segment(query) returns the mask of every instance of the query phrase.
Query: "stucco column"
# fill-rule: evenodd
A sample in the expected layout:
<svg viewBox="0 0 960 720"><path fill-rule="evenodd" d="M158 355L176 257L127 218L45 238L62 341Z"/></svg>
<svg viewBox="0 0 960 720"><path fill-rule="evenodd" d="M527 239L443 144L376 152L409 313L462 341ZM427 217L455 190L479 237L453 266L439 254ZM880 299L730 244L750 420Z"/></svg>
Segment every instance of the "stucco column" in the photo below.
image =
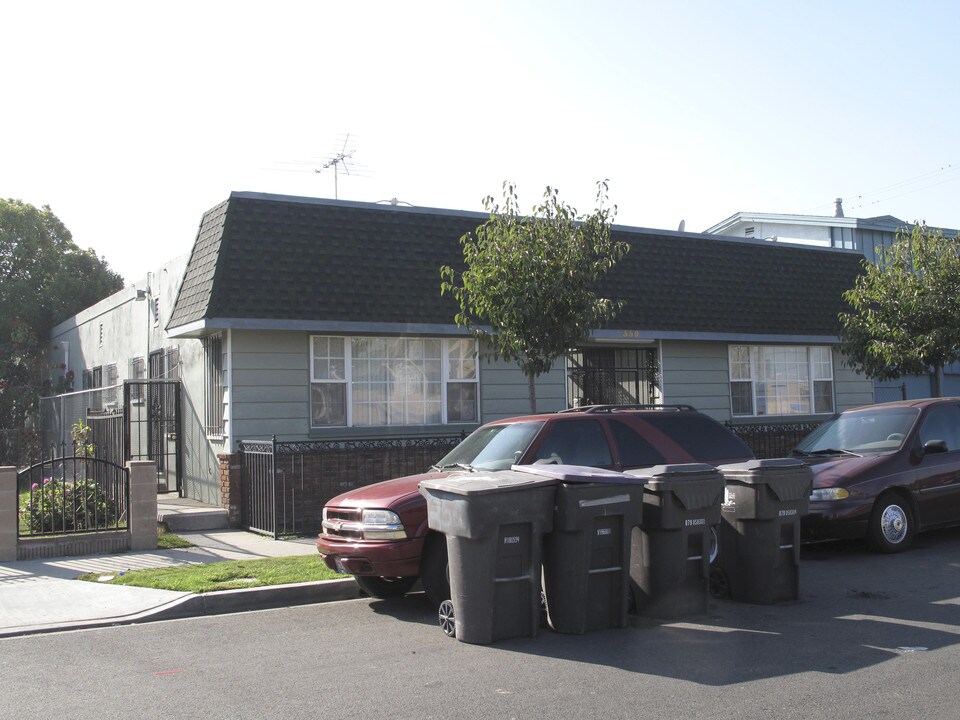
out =
<svg viewBox="0 0 960 720"><path fill-rule="evenodd" d="M1 467L0 472L0 561L15 561L17 557L18 525L17 480L17 467Z"/></svg>
<svg viewBox="0 0 960 720"><path fill-rule="evenodd" d="M126 464L130 475L130 495L128 511L128 530L131 551L148 550L155 550L157 546L157 483L156 466L154 461L131 461Z"/></svg>

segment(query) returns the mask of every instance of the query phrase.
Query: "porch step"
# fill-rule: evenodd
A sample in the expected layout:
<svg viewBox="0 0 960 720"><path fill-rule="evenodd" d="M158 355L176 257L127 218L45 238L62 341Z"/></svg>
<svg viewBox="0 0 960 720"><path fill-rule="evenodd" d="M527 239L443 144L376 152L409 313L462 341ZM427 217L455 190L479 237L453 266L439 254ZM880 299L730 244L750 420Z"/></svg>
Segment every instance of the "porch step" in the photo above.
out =
<svg viewBox="0 0 960 720"><path fill-rule="evenodd" d="M228 510L187 498L180 498L173 494L158 494L157 516L158 523L163 523L169 532L189 532L225 529L229 527Z"/></svg>

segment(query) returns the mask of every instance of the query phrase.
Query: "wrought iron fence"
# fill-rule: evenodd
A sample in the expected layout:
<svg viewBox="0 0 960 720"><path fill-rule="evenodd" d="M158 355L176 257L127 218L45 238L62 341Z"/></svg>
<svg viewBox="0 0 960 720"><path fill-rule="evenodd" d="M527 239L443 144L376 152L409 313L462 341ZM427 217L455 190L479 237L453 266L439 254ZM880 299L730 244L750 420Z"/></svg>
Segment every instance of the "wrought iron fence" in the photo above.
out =
<svg viewBox="0 0 960 720"><path fill-rule="evenodd" d="M65 454L66 446L62 445L59 455L34 464L18 473L18 537L87 533L108 530L126 530L128 521L129 487L129 472L119 464L86 455L84 449L72 446L72 455Z"/></svg>
<svg viewBox="0 0 960 720"><path fill-rule="evenodd" d="M457 445L466 435L457 435L396 439L339 441L279 442L273 439L240 441L242 524L247 529L274 536L315 533L319 531L323 507L328 500L345 491L396 477L424 472Z"/></svg>
<svg viewBox="0 0 960 720"><path fill-rule="evenodd" d="M725 425L746 443L753 451L757 458L774 458L787 456L798 443L822 423L818 422L809 422L762 424L734 424L728 421Z"/></svg>

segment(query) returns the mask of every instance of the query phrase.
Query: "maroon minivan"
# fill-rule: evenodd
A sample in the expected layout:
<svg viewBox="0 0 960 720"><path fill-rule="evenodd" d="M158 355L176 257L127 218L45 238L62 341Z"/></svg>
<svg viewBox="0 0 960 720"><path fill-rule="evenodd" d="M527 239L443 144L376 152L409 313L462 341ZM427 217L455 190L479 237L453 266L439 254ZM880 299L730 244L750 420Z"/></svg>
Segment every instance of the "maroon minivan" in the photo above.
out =
<svg viewBox="0 0 960 720"><path fill-rule="evenodd" d="M452 472L508 470L512 465L542 462L622 470L674 463L702 462L717 465L753 459L750 448L721 424L687 405L615 406L605 405L495 421L479 427L425 474L403 477L355 489L331 499L323 509L323 529L316 544L330 569L353 575L362 589L376 598L406 594L420 578L425 593L436 604L449 597L445 538L427 527L426 501L418 490L421 481L443 477Z"/></svg>
<svg viewBox="0 0 960 720"><path fill-rule="evenodd" d="M801 522L802 536L805 541L842 538L866 538L872 547L881 552L898 552L908 548L917 532L960 523L960 398L934 398L878 404L847 410L821 425L797 446L793 454L812 466L814 477L809 514Z"/></svg>

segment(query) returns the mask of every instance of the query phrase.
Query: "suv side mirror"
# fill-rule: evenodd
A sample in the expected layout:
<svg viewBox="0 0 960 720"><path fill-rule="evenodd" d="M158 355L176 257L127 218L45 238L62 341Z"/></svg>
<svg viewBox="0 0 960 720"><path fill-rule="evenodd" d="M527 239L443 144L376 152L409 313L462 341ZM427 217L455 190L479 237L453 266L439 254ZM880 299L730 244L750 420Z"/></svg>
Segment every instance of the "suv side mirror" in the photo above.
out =
<svg viewBox="0 0 960 720"><path fill-rule="evenodd" d="M936 439L932 439L923 444L923 453L928 454L945 453L949 451L949 449L945 440Z"/></svg>

